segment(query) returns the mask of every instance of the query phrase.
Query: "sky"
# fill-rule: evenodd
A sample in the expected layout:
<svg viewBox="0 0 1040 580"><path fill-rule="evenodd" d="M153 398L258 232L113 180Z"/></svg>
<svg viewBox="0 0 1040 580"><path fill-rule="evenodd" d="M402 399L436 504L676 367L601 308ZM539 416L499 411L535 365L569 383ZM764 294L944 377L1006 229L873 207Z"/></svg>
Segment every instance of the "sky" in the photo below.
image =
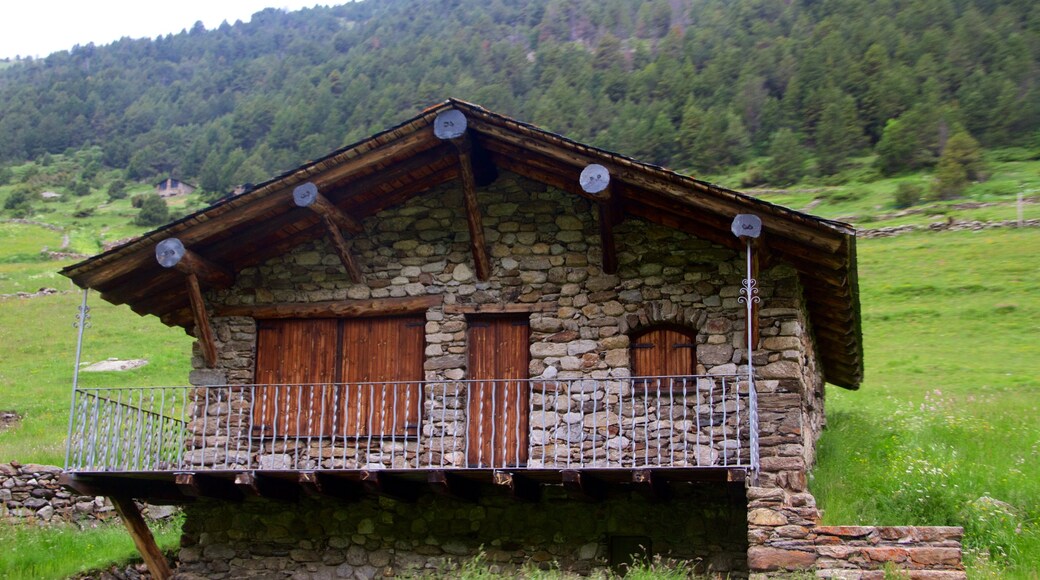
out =
<svg viewBox="0 0 1040 580"><path fill-rule="evenodd" d="M110 43L123 37L138 38L153 38L191 28L198 21L202 21L207 29L215 29L224 19L233 24L236 20L248 21L251 15L268 7L284 9L291 11L316 5L340 4L344 1L314 0L13 0L5 3L0 20L0 59L21 56L44 57L52 53L92 42L98 46Z"/></svg>

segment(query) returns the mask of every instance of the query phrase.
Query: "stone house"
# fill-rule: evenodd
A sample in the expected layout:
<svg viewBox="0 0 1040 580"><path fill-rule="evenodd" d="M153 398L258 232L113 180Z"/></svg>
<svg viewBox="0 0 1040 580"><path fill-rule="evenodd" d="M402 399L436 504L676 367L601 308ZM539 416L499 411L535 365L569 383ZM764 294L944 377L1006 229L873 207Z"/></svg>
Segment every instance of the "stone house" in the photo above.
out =
<svg viewBox="0 0 1040 580"><path fill-rule="evenodd" d="M448 100L401 124L62 271L81 287L191 333L196 339L188 387L75 390L65 485L112 498L157 576L170 575L129 499L184 504L186 520L177 574L187 577L367 578L436 569L479 555L501 570L552 565L578 572L625 564L634 554L689 560L700 571L737 577L812 567L831 577L870 577L890 561L922 578L960 577L959 528L823 527L806 479L823 421L824 384L856 389L863 369L854 230L846 224L820 219L573 141L458 100Z"/></svg>
<svg viewBox="0 0 1040 580"><path fill-rule="evenodd" d="M165 198L173 197L190 194L196 190L195 186L183 181L169 177L155 184L156 192L160 197Z"/></svg>

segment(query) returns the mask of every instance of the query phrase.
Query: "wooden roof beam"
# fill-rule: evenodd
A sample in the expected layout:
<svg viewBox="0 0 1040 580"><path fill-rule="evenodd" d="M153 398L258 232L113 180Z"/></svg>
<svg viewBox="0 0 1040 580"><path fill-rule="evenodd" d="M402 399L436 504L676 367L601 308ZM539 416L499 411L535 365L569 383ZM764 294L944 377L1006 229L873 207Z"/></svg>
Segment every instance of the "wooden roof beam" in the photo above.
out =
<svg viewBox="0 0 1040 580"><path fill-rule="evenodd" d="M456 109L450 109L439 114L434 121L434 132L438 138L451 142L455 147L458 155L461 180L471 247L477 278L484 281L489 280L491 273L491 264L483 227L481 214L476 193L477 183L473 160L473 149L472 140L466 132L467 121L465 115Z"/></svg>
<svg viewBox="0 0 1040 580"><path fill-rule="evenodd" d="M350 245L341 232L341 228L355 234L363 231L361 224L331 202L319 192L317 186L309 182L296 187L293 191L294 203L299 207L308 208L319 215L333 246L351 281L355 283L364 283L364 278Z"/></svg>
<svg viewBox="0 0 1040 580"><path fill-rule="evenodd" d="M608 274L615 274L618 269L618 262L616 246L612 229L614 224L620 221L618 206L610 184L610 172L606 167L596 164L591 164L584 168L579 177L579 185L585 193L595 196L597 202L598 226L601 241L602 255L602 270Z"/></svg>
<svg viewBox="0 0 1040 580"><path fill-rule="evenodd" d="M213 369L217 364L217 352L214 335L208 316L199 279L203 278L212 285L222 287L231 285L234 280L233 276L222 268L209 262L188 249L176 238L169 238L157 244L155 251L157 261L165 268L173 268L186 274L186 288L195 325L195 334L201 345L206 366Z"/></svg>

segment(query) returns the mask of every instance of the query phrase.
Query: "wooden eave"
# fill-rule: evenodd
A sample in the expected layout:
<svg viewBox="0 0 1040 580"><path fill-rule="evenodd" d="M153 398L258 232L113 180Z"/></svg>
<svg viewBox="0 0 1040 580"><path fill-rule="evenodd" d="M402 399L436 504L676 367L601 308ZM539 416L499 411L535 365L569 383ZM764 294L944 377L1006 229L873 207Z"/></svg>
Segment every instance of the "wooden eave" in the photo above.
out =
<svg viewBox="0 0 1040 580"><path fill-rule="evenodd" d="M313 181L328 200L355 220L361 221L444 183L461 178L457 149L434 135L432 124L438 114L454 107L467 117L468 138L485 153L484 158L497 167L598 202L579 187L578 176L584 167L595 162L609 169L614 208L621 213L678 229L738 251L744 244L728 231L734 215L751 212L763 220L763 243L772 260L787 262L797 270L806 289L805 298L825 380L848 389L859 388L863 366L854 228L845 223L817 218L659 167L577 142L459 100L450 99L397 126L276 177L240 195L226 199L108 251L63 269L61 273L83 288L96 289L108 302L129 304L136 313L158 315L166 325L192 326L189 298L179 273L162 268L153 257L156 243L173 236L206 259L235 273L326 234L319 215L293 204L292 188Z"/></svg>

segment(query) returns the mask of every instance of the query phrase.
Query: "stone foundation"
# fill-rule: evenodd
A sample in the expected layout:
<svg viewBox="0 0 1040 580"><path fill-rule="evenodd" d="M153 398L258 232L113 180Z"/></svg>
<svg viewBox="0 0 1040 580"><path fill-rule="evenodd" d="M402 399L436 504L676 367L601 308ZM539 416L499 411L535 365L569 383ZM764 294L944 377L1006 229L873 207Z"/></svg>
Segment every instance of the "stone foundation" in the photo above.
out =
<svg viewBox="0 0 1040 580"><path fill-rule="evenodd" d="M747 577L745 499L731 487L703 486L677 486L674 500L653 504L637 494L613 497L599 503L581 503L567 497L560 488L546 488L539 503L525 503L490 492L476 504L425 494L414 504L371 498L354 503L308 500L293 505L262 500L235 504L201 500L188 506L177 578L284 578L290 575L295 579L351 578L366 579L442 570L482 554L487 567L507 574L524 566L559 569L584 574L609 566L611 538L620 536L644 546L660 557L689 561L701 572L719 572L733 578Z"/></svg>

